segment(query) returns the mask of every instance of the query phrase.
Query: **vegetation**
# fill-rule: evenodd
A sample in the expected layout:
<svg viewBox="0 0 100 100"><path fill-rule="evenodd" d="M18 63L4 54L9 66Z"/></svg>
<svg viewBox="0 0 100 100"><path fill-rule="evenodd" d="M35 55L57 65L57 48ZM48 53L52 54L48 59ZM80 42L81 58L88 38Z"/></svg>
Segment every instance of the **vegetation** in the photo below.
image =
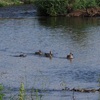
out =
<svg viewBox="0 0 100 100"><path fill-rule="evenodd" d="M3 100L4 95L3 92L4 87L0 84L0 100Z"/></svg>
<svg viewBox="0 0 100 100"><path fill-rule="evenodd" d="M75 0L77 1L73 4L73 8L76 9L83 9L91 7L97 7L98 5L97 6L97 1L95 0Z"/></svg>
<svg viewBox="0 0 100 100"><path fill-rule="evenodd" d="M31 90L30 88L30 92L31 94L26 95L26 92L28 91L25 90L24 83L21 83L20 87L19 88L19 92L18 90L19 94L20 95L17 94L10 97L11 98L7 97L8 98L10 99L8 100L29 100L27 99L34 100L41 100L42 95L39 94L40 90L42 92L41 90L32 88ZM89 93L91 93L100 92L100 88L96 89L92 89L82 88L71 88L73 89L66 87L66 84L64 83L60 84L64 87L62 87L62 92L63 90L66 91L64 90L68 91L72 91L73 93L76 92ZM2 84L0 84L0 100L4 100L4 96L6 97L6 93L5 96L3 92L4 90L4 88ZM74 93L72 97L74 98ZM54 88L53 90L55 90Z"/></svg>
<svg viewBox="0 0 100 100"><path fill-rule="evenodd" d="M27 4L33 3L35 0L0 0L0 7L5 6L14 5Z"/></svg>
<svg viewBox="0 0 100 100"><path fill-rule="evenodd" d="M36 0L35 3L38 9L38 10L40 13L52 16L63 15L67 12L68 12L69 8L71 10L80 9L84 9L92 7L96 7L100 6L100 0Z"/></svg>
<svg viewBox="0 0 100 100"><path fill-rule="evenodd" d="M33 87L30 91L31 93L31 95L28 94L27 96L26 92L28 91L25 90L24 83L21 83L19 89L18 93L19 92L20 93L13 95L11 93L11 89L9 92L10 96L9 94L9 97L6 98L9 98L9 100L16 100L14 99L19 100L28 100L29 97L31 100L40 100L39 94L38 93L38 89L34 89ZM4 100L4 95L6 97L6 93L4 93L4 91L6 92L6 90L4 90L4 87L1 83L0 86L0 100Z"/></svg>
<svg viewBox="0 0 100 100"><path fill-rule="evenodd" d="M22 82L20 87L19 94L19 100L25 100L25 91L24 84Z"/></svg>
<svg viewBox="0 0 100 100"><path fill-rule="evenodd" d="M61 15L66 13L66 4L69 2L66 0L36 0L35 3L38 8L38 11L43 14L51 15L52 16Z"/></svg>
<svg viewBox="0 0 100 100"><path fill-rule="evenodd" d="M13 5L17 5L23 3L19 0L0 0L0 7L4 6Z"/></svg>
<svg viewBox="0 0 100 100"><path fill-rule="evenodd" d="M62 15L66 15L66 13L67 13L74 10L79 9L84 9L92 7L100 7L100 0L0 0L0 7L4 6L13 5L25 4L29 4L34 2L38 9L38 12L43 15L43 14L53 16Z"/></svg>

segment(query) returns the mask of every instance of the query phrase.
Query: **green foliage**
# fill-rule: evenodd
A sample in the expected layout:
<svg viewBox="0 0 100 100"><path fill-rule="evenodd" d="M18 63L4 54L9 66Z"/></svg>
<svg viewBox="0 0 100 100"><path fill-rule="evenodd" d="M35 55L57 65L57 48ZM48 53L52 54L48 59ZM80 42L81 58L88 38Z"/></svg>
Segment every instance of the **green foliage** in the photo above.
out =
<svg viewBox="0 0 100 100"><path fill-rule="evenodd" d="M92 7L96 7L97 5L97 4L96 0L76 0L74 4L73 3L73 8L76 9L82 9Z"/></svg>
<svg viewBox="0 0 100 100"><path fill-rule="evenodd" d="M52 15L50 16L64 15L66 12L67 11L66 8L68 1L69 0L36 0L35 3L38 8L38 11L43 14Z"/></svg>
<svg viewBox="0 0 100 100"><path fill-rule="evenodd" d="M96 0L97 5L100 7L100 0Z"/></svg>
<svg viewBox="0 0 100 100"><path fill-rule="evenodd" d="M97 6L96 1L97 0L88 0L86 6L87 7L96 7Z"/></svg>
<svg viewBox="0 0 100 100"><path fill-rule="evenodd" d="M25 4L29 4L34 3L35 0L23 0L21 1Z"/></svg>
<svg viewBox="0 0 100 100"><path fill-rule="evenodd" d="M75 9L83 9L87 8L100 6L100 0L36 0L35 3L38 8L38 11L43 15L44 14L52 16L63 15L65 15L67 11L66 7L67 8L69 8L74 10Z"/></svg>
<svg viewBox="0 0 100 100"><path fill-rule="evenodd" d="M4 88L1 83L0 85L0 100L3 100L4 94L2 92Z"/></svg>
<svg viewBox="0 0 100 100"><path fill-rule="evenodd" d="M5 6L14 5L18 5L23 3L19 0L0 0L0 7Z"/></svg>
<svg viewBox="0 0 100 100"><path fill-rule="evenodd" d="M24 85L25 84L21 83L19 93L19 100L24 100L25 98L25 90Z"/></svg>

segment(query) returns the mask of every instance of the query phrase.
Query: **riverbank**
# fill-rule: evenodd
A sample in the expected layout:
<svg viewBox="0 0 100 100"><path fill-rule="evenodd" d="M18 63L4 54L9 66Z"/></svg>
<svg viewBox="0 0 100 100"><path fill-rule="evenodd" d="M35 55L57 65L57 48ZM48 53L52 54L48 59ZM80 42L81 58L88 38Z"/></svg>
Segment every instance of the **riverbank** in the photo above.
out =
<svg viewBox="0 0 100 100"><path fill-rule="evenodd" d="M59 7L57 6L58 5L53 3L54 8L51 7L51 5L44 4L48 2L44 1L36 1L35 3L35 0L14 0L16 1L12 0L6 0L2 1L2 0L0 2L0 16L8 15L7 16L10 14L12 18L12 15L15 15L16 11L19 12L22 10L23 12L23 6L26 6L26 10L27 8L28 7L28 10L22 13L26 14L29 13L29 14L33 13L33 9L34 9L36 13L36 9L37 11L36 7L39 9L37 12L37 15L44 16L42 15L47 16L47 15L52 16L60 16L75 17L100 17L100 7L95 5L96 6L91 7L87 7L86 9L85 5L83 8L79 9L80 7L76 9L75 8L74 6L78 5L77 6L79 5L77 3L76 5L72 4L74 5L70 4L70 5L65 2L64 3L59 1ZM61 4L64 4L64 7L62 8ZM45 3L43 4L41 6L41 3ZM49 4L51 2L50 0ZM27 5L25 4L28 4L28 6Z"/></svg>
<svg viewBox="0 0 100 100"><path fill-rule="evenodd" d="M72 11L66 15L69 17L100 17L100 7L92 7L90 8L79 10L80 9Z"/></svg>
<svg viewBox="0 0 100 100"><path fill-rule="evenodd" d="M87 17L96 16L100 16L100 7L99 9L100 5L100 1L94 0L89 1L85 0L72 0L74 1L66 0L57 0L59 1L55 0L51 0L49 1L43 0L39 1L35 1L35 3L38 9L38 12L40 12L42 16L44 13L44 15L53 16L65 16L74 17L78 16L77 17L81 16L84 17L82 16L86 17L89 16Z"/></svg>
<svg viewBox="0 0 100 100"><path fill-rule="evenodd" d="M35 6L32 4L28 4L26 5L15 5L3 7L0 7L0 18L25 18L25 16L27 17L31 16L29 17L40 16L42 15L38 15L36 6ZM98 7L93 7L95 8L91 8L80 10L75 10L65 14L66 15L60 15L60 16L75 17L100 17L100 7L96 8Z"/></svg>
<svg viewBox="0 0 100 100"><path fill-rule="evenodd" d="M18 5L23 4L23 2L19 0L0 0L0 7L9 6L14 5Z"/></svg>
<svg viewBox="0 0 100 100"><path fill-rule="evenodd" d="M7 7L6 6L19 5L26 4L30 4L34 3L35 0L0 0L0 7L5 7L3 6Z"/></svg>

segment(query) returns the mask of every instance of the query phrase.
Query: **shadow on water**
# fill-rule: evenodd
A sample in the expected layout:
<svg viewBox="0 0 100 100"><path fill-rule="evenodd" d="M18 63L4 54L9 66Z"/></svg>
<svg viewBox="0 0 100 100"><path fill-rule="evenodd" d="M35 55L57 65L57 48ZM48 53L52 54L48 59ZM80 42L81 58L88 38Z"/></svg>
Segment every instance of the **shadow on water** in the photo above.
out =
<svg viewBox="0 0 100 100"><path fill-rule="evenodd" d="M38 20L40 24L41 25L47 28L54 29L60 29L64 31L63 34L65 36L67 36L67 34L70 35L70 36L73 41L78 43L79 44L83 42L84 41L86 41L86 39L88 36L87 30L92 27L96 27L100 26L100 18L78 18L80 17L76 18L61 17L41 17L43 18L39 18Z"/></svg>
<svg viewBox="0 0 100 100"><path fill-rule="evenodd" d="M40 24L41 25L47 28L53 29L57 29L55 28L59 29L59 28L65 31L64 35L65 34L71 34L69 35L74 34L76 35L76 36L80 38L81 37L83 37L84 38L87 33L85 33L85 30L91 27L96 27L100 26L100 20L97 20L100 18L75 18L61 17L41 17L43 18L39 18L38 20ZM67 32L69 33L66 33Z"/></svg>
<svg viewBox="0 0 100 100"><path fill-rule="evenodd" d="M48 28L61 28L65 29L68 28L66 29L70 28L68 29L79 30L77 29L81 30L85 30L83 29L93 26L91 27L95 26L99 26L100 24L100 20L98 21L99 18L81 18L77 17L79 18L75 18L61 17L42 17L38 19L38 20L40 24L40 25L44 26Z"/></svg>

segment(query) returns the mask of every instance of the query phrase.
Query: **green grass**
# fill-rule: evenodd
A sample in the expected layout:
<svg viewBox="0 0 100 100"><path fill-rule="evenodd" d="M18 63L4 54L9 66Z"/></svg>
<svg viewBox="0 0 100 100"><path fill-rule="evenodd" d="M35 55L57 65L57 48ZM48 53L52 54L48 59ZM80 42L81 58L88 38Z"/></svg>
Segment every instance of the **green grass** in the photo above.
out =
<svg viewBox="0 0 100 100"><path fill-rule="evenodd" d="M35 3L38 9L39 12L41 12L39 13L43 15L44 14L52 16L65 15L68 9L66 8L71 8L72 10L83 9L94 7L100 7L100 0L35 0Z"/></svg>
<svg viewBox="0 0 100 100"><path fill-rule="evenodd" d="M21 83L19 91L19 100L25 100L25 90L24 85L25 84Z"/></svg>
<svg viewBox="0 0 100 100"><path fill-rule="evenodd" d="M3 100L4 95L3 92L4 88L2 84L0 84L0 100Z"/></svg>
<svg viewBox="0 0 100 100"><path fill-rule="evenodd" d="M0 0L0 7L7 6L14 5L27 4L33 3L35 0Z"/></svg>
<svg viewBox="0 0 100 100"><path fill-rule="evenodd" d="M5 6L14 5L18 5L23 3L19 0L0 0L0 7Z"/></svg>

